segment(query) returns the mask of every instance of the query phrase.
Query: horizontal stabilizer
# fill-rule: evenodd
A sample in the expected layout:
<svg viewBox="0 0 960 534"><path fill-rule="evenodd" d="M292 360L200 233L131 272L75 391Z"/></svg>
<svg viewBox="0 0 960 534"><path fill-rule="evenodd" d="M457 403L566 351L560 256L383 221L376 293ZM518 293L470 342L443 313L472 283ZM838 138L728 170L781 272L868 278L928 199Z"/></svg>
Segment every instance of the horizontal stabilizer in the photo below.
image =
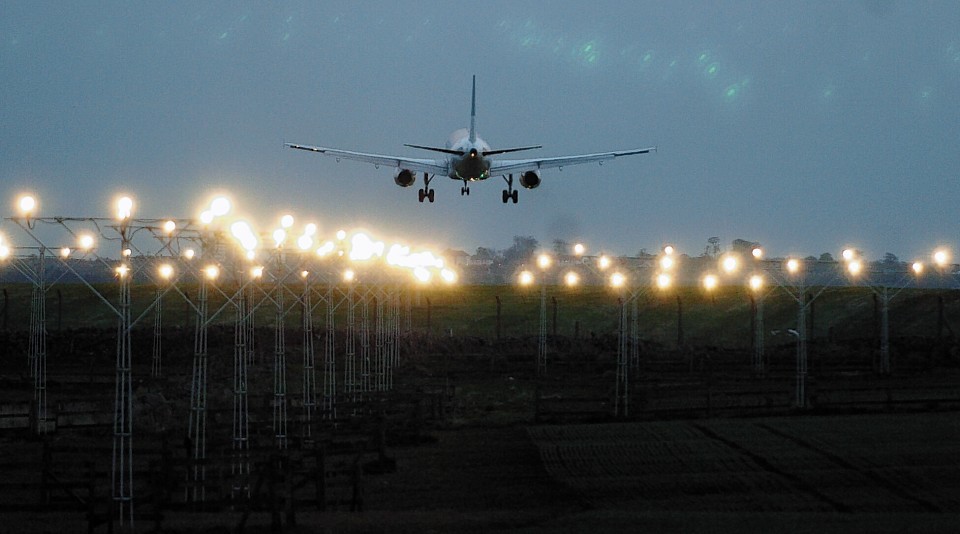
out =
<svg viewBox="0 0 960 534"><path fill-rule="evenodd" d="M425 150L433 151L438 152L455 155L462 156L464 155L464 151L441 148L407 144L403 146Z"/></svg>
<svg viewBox="0 0 960 534"><path fill-rule="evenodd" d="M536 146L518 147L514 148L500 149L487 151L482 154L485 156L496 155L500 154L538 149L542 148L541 144Z"/></svg>

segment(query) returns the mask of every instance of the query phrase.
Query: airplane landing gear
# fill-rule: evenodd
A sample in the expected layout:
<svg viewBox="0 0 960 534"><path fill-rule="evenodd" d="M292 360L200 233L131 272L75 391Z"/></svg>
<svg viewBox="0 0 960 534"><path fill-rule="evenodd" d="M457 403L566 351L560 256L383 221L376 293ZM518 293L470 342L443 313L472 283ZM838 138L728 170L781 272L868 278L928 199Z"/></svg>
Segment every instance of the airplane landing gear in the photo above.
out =
<svg viewBox="0 0 960 534"><path fill-rule="evenodd" d="M434 190L428 187L432 178L428 173L424 173L424 188L421 188L418 193L418 198L420 203L423 203L425 199L429 200L430 204L434 202L435 198Z"/></svg>
<svg viewBox="0 0 960 534"><path fill-rule="evenodd" d="M465 196L463 195L469 196L470 194L470 190L469 186L465 186L461 188L461 196Z"/></svg>
<svg viewBox="0 0 960 534"><path fill-rule="evenodd" d="M508 188L502 191L502 202L505 204L512 200L512 203L517 204L518 202L518 191L513 189L513 175L511 174L504 178L508 186Z"/></svg>

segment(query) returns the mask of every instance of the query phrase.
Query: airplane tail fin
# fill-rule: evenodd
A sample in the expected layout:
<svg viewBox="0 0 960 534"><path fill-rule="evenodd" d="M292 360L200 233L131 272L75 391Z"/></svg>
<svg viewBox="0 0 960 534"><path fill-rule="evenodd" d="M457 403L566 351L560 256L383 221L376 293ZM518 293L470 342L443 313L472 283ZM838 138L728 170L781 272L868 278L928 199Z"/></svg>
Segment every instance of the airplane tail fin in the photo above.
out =
<svg viewBox="0 0 960 534"><path fill-rule="evenodd" d="M471 114L469 134L469 140L472 144L476 142L475 120L476 114L476 76L473 74L472 91Z"/></svg>

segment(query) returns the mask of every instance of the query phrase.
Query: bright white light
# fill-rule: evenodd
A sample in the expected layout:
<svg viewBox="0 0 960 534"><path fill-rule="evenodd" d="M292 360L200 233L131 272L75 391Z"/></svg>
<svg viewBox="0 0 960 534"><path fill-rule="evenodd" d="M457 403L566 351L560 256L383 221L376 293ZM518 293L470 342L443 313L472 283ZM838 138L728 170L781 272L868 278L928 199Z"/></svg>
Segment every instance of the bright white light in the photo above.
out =
<svg viewBox="0 0 960 534"><path fill-rule="evenodd" d="M946 249L939 249L934 252L933 256L933 260L935 264L939 267L945 267L949 260L949 254Z"/></svg>
<svg viewBox="0 0 960 534"><path fill-rule="evenodd" d="M586 250L584 245L580 243L578 243L574 245L573 250L575 255L578 256L582 256L585 252Z"/></svg>
<svg viewBox="0 0 960 534"><path fill-rule="evenodd" d="M208 210L204 210L200 215L200 219L202 224L207 225L211 224L214 218L214 216L212 212Z"/></svg>
<svg viewBox="0 0 960 534"><path fill-rule="evenodd" d="M550 267L552 262L552 258L546 254L540 254L537 259L537 264L540 269L544 270Z"/></svg>
<svg viewBox="0 0 960 534"><path fill-rule="evenodd" d="M610 283L612 287L616 288L620 288L624 286L626 282L626 277L622 274L618 272L614 272L610 277Z"/></svg>
<svg viewBox="0 0 960 534"><path fill-rule="evenodd" d="M599 269L604 270L610 267L611 261L609 257L603 255L598 258L597 266L598 264Z"/></svg>
<svg viewBox="0 0 960 534"><path fill-rule="evenodd" d="M24 216L28 216L32 215L36 207L36 200L33 196L25 195L20 198L18 204L19 209Z"/></svg>
<svg viewBox="0 0 960 534"><path fill-rule="evenodd" d="M763 286L763 277L760 275L752 275L749 280L749 285L751 289L755 291L761 289Z"/></svg>
<svg viewBox="0 0 960 534"><path fill-rule="evenodd" d="M172 277L173 273L173 267L169 264L161 264L158 268L158 273L160 277L164 280L168 280Z"/></svg>
<svg viewBox="0 0 960 534"><path fill-rule="evenodd" d="M89 251L94 245L94 239L92 235L84 234L78 237L78 244L81 249L85 251Z"/></svg>
<svg viewBox="0 0 960 534"><path fill-rule="evenodd" d="M661 289L666 289L670 287L672 280L669 274L662 273L657 276L656 280L657 286Z"/></svg>
<svg viewBox="0 0 960 534"><path fill-rule="evenodd" d="M442 280L446 283L451 284L457 282L457 274L453 271L449 269L442 269L440 272L440 276Z"/></svg>
<svg viewBox="0 0 960 534"><path fill-rule="evenodd" d="M349 283L354 281L356 277L356 273L351 269L346 269L343 273L343 281Z"/></svg>
<svg viewBox="0 0 960 534"><path fill-rule="evenodd" d="M211 212L214 217L221 217L230 212L231 204L227 197L219 196L212 200L209 211Z"/></svg>
<svg viewBox="0 0 960 534"><path fill-rule="evenodd" d="M667 245L663 247L663 253L668 256L673 254L675 251L674 247L671 245Z"/></svg>
<svg viewBox="0 0 960 534"><path fill-rule="evenodd" d="M176 227L176 225L175 221L171 220L167 220L163 225L163 229L166 234L171 234L175 231Z"/></svg>
<svg viewBox="0 0 960 534"><path fill-rule="evenodd" d="M68 258L72 250L68 247L62 247L60 251L60 256L63 258Z"/></svg>
<svg viewBox="0 0 960 534"><path fill-rule="evenodd" d="M4 260L8 258L10 254L10 250L8 246L4 245L0 245L0 260Z"/></svg>
<svg viewBox="0 0 960 534"><path fill-rule="evenodd" d="M300 274L301 278L306 279L309 275L309 271L303 270Z"/></svg>
<svg viewBox="0 0 960 534"><path fill-rule="evenodd" d="M357 261L365 261L377 256L383 256L385 246L383 242L378 242L374 241L367 235L363 233L357 233L351 239L351 249L349 255L349 259Z"/></svg>
<svg viewBox="0 0 960 534"><path fill-rule="evenodd" d="M674 266L674 261L672 257L667 255L661 258L659 262L660 266L663 270L669 270Z"/></svg>
<svg viewBox="0 0 960 534"><path fill-rule="evenodd" d="M855 276L859 274L862 270L862 263L858 260L852 260L848 262L847 268L850 274Z"/></svg>
<svg viewBox="0 0 960 534"><path fill-rule="evenodd" d="M787 270L791 273L795 273L800 269L800 264L798 260L792 258L787 260L786 264Z"/></svg>
<svg viewBox="0 0 960 534"><path fill-rule="evenodd" d="M219 268L215 265L210 265L205 267L203 271L207 279L211 280L215 280L219 276L220 272Z"/></svg>
<svg viewBox="0 0 960 534"><path fill-rule="evenodd" d="M336 233L336 239L340 241L342 241L346 239L346 232L343 230L338 230Z"/></svg>
<svg viewBox="0 0 960 534"><path fill-rule="evenodd" d="M855 252L851 249L847 248L842 251L841 255L844 261L849 261L853 260L855 256Z"/></svg>
<svg viewBox="0 0 960 534"><path fill-rule="evenodd" d="M331 241L327 241L321 246L317 249L316 253L319 257L323 257L329 254L334 251L335 247L334 243Z"/></svg>
<svg viewBox="0 0 960 534"><path fill-rule="evenodd" d="M921 262L917 261L913 263L911 267L913 271L916 275L922 274L922 273L924 269L924 264Z"/></svg>
<svg viewBox="0 0 960 534"><path fill-rule="evenodd" d="M579 285L580 277L576 272L571 271L566 273L564 277L564 281L567 286L572 287Z"/></svg>
<svg viewBox="0 0 960 534"><path fill-rule="evenodd" d="M286 231L282 228L274 231L272 235L276 247L280 248L286 238Z"/></svg>
<svg viewBox="0 0 960 534"><path fill-rule="evenodd" d="M532 284L535 280L533 274L529 271L525 271L520 272L518 279L520 285L524 286L528 286Z"/></svg>
<svg viewBox="0 0 960 534"><path fill-rule="evenodd" d="M756 259L761 259L763 256L763 252L762 248L758 247L754 247L751 252L752 256Z"/></svg>
<svg viewBox="0 0 960 534"><path fill-rule="evenodd" d="M317 225L314 223L308 223L305 227L305 235L312 236L316 235L317 229Z"/></svg>
<svg viewBox="0 0 960 534"><path fill-rule="evenodd" d="M717 276L712 274L707 274L703 279L703 285L705 289L710 290L714 290L718 285L718 280Z"/></svg>
<svg viewBox="0 0 960 534"><path fill-rule="evenodd" d="M193 259L195 255L195 250L189 248L183 251L183 255L185 259L189 260Z"/></svg>
<svg viewBox="0 0 960 534"><path fill-rule="evenodd" d="M245 252L245 256L248 260L253 261L256 257L256 251L254 250L248 250Z"/></svg>
<svg viewBox="0 0 960 534"><path fill-rule="evenodd" d="M734 272L738 267L739 262L737 257L732 255L726 255L722 260L721 264L724 271L729 274Z"/></svg>
<svg viewBox="0 0 960 534"><path fill-rule="evenodd" d="M250 273L251 277L255 279L258 279L262 277L264 272L264 267L262 266L255 266L251 268Z"/></svg>
<svg viewBox="0 0 960 534"><path fill-rule="evenodd" d="M431 277L430 271L423 267L417 267L413 269L413 274L417 281L422 283L426 283L430 281Z"/></svg>
<svg viewBox="0 0 960 534"><path fill-rule="evenodd" d="M310 235L304 234L297 239L297 244L300 249L304 251L309 250L313 245L313 240Z"/></svg>
<svg viewBox="0 0 960 534"><path fill-rule="evenodd" d="M126 264L122 264L116 268L115 271L118 275L120 278L124 278L129 272L129 268Z"/></svg>
<svg viewBox="0 0 960 534"><path fill-rule="evenodd" d="M122 255L125 257L130 257L132 253L132 250L128 248L122 251Z"/></svg>
<svg viewBox="0 0 960 534"><path fill-rule="evenodd" d="M127 196L123 196L118 199L116 205L117 209L116 213L119 220L125 220L131 217L133 206L133 200Z"/></svg>
<svg viewBox="0 0 960 534"><path fill-rule="evenodd" d="M294 223L294 219L292 215L286 214L281 217L280 222L282 228L287 229L291 228Z"/></svg>
<svg viewBox="0 0 960 534"><path fill-rule="evenodd" d="M231 224L230 229L231 233L235 239L237 239L243 249L247 251L252 251L258 246L258 240L249 223L245 221L237 221Z"/></svg>

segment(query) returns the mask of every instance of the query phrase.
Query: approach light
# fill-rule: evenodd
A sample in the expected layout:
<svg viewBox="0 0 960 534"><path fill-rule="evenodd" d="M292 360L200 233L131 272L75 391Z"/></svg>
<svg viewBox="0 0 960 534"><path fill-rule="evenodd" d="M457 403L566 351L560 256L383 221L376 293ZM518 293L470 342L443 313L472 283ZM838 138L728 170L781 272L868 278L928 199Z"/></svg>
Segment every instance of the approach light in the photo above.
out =
<svg viewBox="0 0 960 534"><path fill-rule="evenodd" d="M610 276L610 285L614 288L621 288L625 285L626 281L626 277L622 273L616 272Z"/></svg>
<svg viewBox="0 0 960 534"><path fill-rule="evenodd" d="M262 266L255 266L250 269L250 274L252 278L257 279L261 278L263 275L264 271L264 267Z"/></svg>
<svg viewBox="0 0 960 534"><path fill-rule="evenodd" d="M256 257L256 251L254 250L246 250L245 255L246 259L251 261L255 259Z"/></svg>
<svg viewBox="0 0 960 534"><path fill-rule="evenodd" d="M69 247L64 247L60 249L60 256L65 259L69 257L71 250Z"/></svg>
<svg viewBox="0 0 960 534"><path fill-rule="evenodd" d="M327 241L317 249L316 253L318 257L323 257L329 254L334 251L335 247L334 243L331 241Z"/></svg>
<svg viewBox="0 0 960 534"><path fill-rule="evenodd" d="M0 244L0 260L4 260L8 258L10 255L10 249L7 245Z"/></svg>
<svg viewBox="0 0 960 534"><path fill-rule="evenodd" d="M579 275L575 272L570 271L565 274L564 279L565 284L569 287L574 287L578 285L580 280Z"/></svg>
<svg viewBox="0 0 960 534"><path fill-rule="evenodd" d="M933 254L933 261L938 267L942 267L946 266L949 260L949 254L947 250L942 248L936 250Z"/></svg>
<svg viewBox="0 0 960 534"><path fill-rule="evenodd" d="M127 265L123 264L122 264L116 268L115 271L120 278L123 278L129 273L130 269Z"/></svg>
<svg viewBox="0 0 960 534"><path fill-rule="evenodd" d="M186 260L190 260L194 258L195 254L195 253L194 249L190 248L183 250L183 255Z"/></svg>
<svg viewBox="0 0 960 534"><path fill-rule="evenodd" d="M173 273L173 268L170 264L161 264L158 268L158 273L160 277L164 280L168 280L172 277Z"/></svg>
<svg viewBox="0 0 960 534"><path fill-rule="evenodd" d="M844 261L848 261L848 262L854 259L856 255L855 256L855 252L851 249L847 248L847 249L842 250L841 255Z"/></svg>
<svg viewBox="0 0 960 534"><path fill-rule="evenodd" d="M309 250L313 245L313 240L310 235L304 234L297 239L297 244L299 248L303 251Z"/></svg>
<svg viewBox="0 0 960 534"><path fill-rule="evenodd" d="M728 274L730 274L737 270L739 265L739 261L737 257L733 255L728 254L722 259L721 264L723 270Z"/></svg>
<svg viewBox="0 0 960 534"><path fill-rule="evenodd" d="M338 241L342 241L346 239L347 233L343 230L338 230L336 233L336 238Z"/></svg>
<svg viewBox="0 0 960 534"><path fill-rule="evenodd" d="M243 249L247 251L252 251L257 247L258 241L249 223L242 221L237 221L231 224L230 229L232 235L240 244Z"/></svg>
<svg viewBox="0 0 960 534"><path fill-rule="evenodd" d="M212 200L209 211L211 212L214 217L221 217L230 212L231 204L227 197L219 196Z"/></svg>
<svg viewBox="0 0 960 534"><path fill-rule="evenodd" d="M449 269L444 268L440 272L440 276L443 281L448 284L452 284L456 282L458 277L457 278L457 273Z"/></svg>
<svg viewBox="0 0 960 534"><path fill-rule="evenodd" d="M756 275L751 276L749 280L749 286L752 290L756 291L760 290L763 286L764 281L762 276L758 274L754 274Z"/></svg>
<svg viewBox="0 0 960 534"><path fill-rule="evenodd" d="M913 263L911 267L913 271L916 275L921 275L924 269L924 264L921 262L917 261Z"/></svg>
<svg viewBox="0 0 960 534"><path fill-rule="evenodd" d="M175 221L171 220L167 220L163 225L163 229L166 234L171 234L175 231L176 227L176 225Z"/></svg>
<svg viewBox="0 0 960 534"><path fill-rule="evenodd" d="M349 259L356 261L364 261L372 259L374 256L381 257L384 253L385 245L383 242L375 241L366 234L361 232L353 235L350 241L351 245L351 249L349 253Z"/></svg>
<svg viewBox="0 0 960 534"><path fill-rule="evenodd" d="M282 228L287 229L291 228L294 224L294 220L293 216L289 214L286 214L281 217L280 222Z"/></svg>
<svg viewBox="0 0 960 534"><path fill-rule="evenodd" d="M669 270L673 267L675 263L671 255L666 255L660 258L659 262L661 269L665 270Z"/></svg>
<svg viewBox="0 0 960 534"><path fill-rule="evenodd" d="M709 274L703 277L703 285L706 290L711 291L717 288L719 283L717 275Z"/></svg>
<svg viewBox="0 0 960 534"><path fill-rule="evenodd" d="M130 257L132 253L132 250L128 248L124 249L123 249L122 253L123 257Z"/></svg>
<svg viewBox="0 0 960 534"><path fill-rule="evenodd" d="M37 202L33 196L29 195L24 195L19 198L18 207L20 211L23 216L28 217L32 216L36 208Z"/></svg>
<svg viewBox="0 0 960 534"><path fill-rule="evenodd" d="M202 224L207 225L211 224L214 218L214 214L209 210L204 210L200 215L200 220Z"/></svg>
<svg viewBox="0 0 960 534"><path fill-rule="evenodd" d="M95 242L93 236L89 234L83 234L79 236L78 241L79 247L84 251L88 251L93 248Z"/></svg>
<svg viewBox="0 0 960 534"><path fill-rule="evenodd" d="M211 280L215 280L219 276L220 272L219 268L215 265L209 265L203 269L203 271L207 279Z"/></svg>
<svg viewBox="0 0 960 534"><path fill-rule="evenodd" d="M286 231L281 228L275 230L272 235L273 239L275 243L275 247L280 248L285 240L286 238Z"/></svg>
<svg viewBox="0 0 960 534"><path fill-rule="evenodd" d="M573 248L573 251L576 256L582 256L585 252L586 250L584 245L580 243L576 243Z"/></svg>
<svg viewBox="0 0 960 534"><path fill-rule="evenodd" d="M356 278L356 272L351 269L346 269L343 273L343 280L344 282L349 283L353 282Z"/></svg>
<svg viewBox="0 0 960 534"><path fill-rule="evenodd" d="M751 253L754 259L762 259L763 255L763 249L760 247L756 247L752 249Z"/></svg>
<svg viewBox="0 0 960 534"><path fill-rule="evenodd" d="M542 270L546 270L551 266L552 262L552 258L547 254L540 254L537 259L537 263L538 267Z"/></svg>
<svg viewBox="0 0 960 534"><path fill-rule="evenodd" d="M665 289L669 288L672 282L671 276L665 273L660 273L656 278L656 282L657 286L661 289Z"/></svg>
<svg viewBox="0 0 960 534"><path fill-rule="evenodd" d="M305 230L304 234L308 236L313 236L316 234L318 226L314 223L309 223L305 226Z"/></svg>
<svg viewBox="0 0 960 534"><path fill-rule="evenodd" d="M422 283L426 283L430 281L431 277L430 271L423 267L417 267L413 270L413 274L417 281Z"/></svg>
<svg viewBox="0 0 960 534"><path fill-rule="evenodd" d="M847 267L848 271L851 275L856 276L860 274L862 270L862 264L860 260L855 259L848 262Z"/></svg>
<svg viewBox="0 0 960 534"><path fill-rule="evenodd" d="M662 250L665 255L671 255L675 252L675 248L671 245L665 245Z"/></svg>
<svg viewBox="0 0 960 534"><path fill-rule="evenodd" d="M302 270L300 274L301 278L306 279L309 275L309 271L306 270Z"/></svg>
<svg viewBox="0 0 960 534"><path fill-rule="evenodd" d="M600 270L604 270L610 267L611 263L610 258L602 254L598 259L597 264Z"/></svg>
<svg viewBox="0 0 960 534"><path fill-rule="evenodd" d="M528 286L532 284L535 280L533 274L529 271L525 270L520 273L518 277L518 280L521 286Z"/></svg>
<svg viewBox="0 0 960 534"><path fill-rule="evenodd" d="M800 264L798 260L793 258L789 258L786 263L787 270L792 274L797 273L800 267Z"/></svg>
<svg viewBox="0 0 960 534"><path fill-rule="evenodd" d="M123 221L128 219L131 217L133 208L133 200L127 196L121 196L116 203L116 210L117 219Z"/></svg>

